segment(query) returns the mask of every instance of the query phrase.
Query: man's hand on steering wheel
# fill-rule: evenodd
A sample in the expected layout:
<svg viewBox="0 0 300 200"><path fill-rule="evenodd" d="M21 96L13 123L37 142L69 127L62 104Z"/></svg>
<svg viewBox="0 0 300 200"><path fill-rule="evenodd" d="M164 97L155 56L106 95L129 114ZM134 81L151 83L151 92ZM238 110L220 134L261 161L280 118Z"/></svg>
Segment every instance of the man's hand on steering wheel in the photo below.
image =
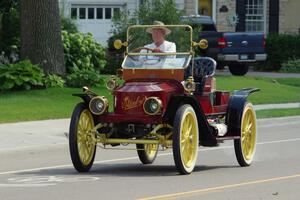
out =
<svg viewBox="0 0 300 200"><path fill-rule="evenodd" d="M151 50L153 51L151 52L156 53L164 53L164 52L160 50L162 49L156 48L155 48Z"/></svg>
<svg viewBox="0 0 300 200"><path fill-rule="evenodd" d="M147 53L149 51L154 52L154 49L146 47L140 47L136 48L130 51L136 53L141 51L142 50L147 50Z"/></svg>

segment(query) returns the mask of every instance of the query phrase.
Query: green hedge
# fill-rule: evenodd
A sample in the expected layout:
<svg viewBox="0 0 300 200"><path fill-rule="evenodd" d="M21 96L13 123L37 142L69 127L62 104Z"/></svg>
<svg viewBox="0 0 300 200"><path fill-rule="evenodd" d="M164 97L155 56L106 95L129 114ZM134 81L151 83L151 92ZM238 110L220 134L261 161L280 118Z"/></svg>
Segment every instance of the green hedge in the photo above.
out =
<svg viewBox="0 0 300 200"><path fill-rule="evenodd" d="M280 70L280 67L281 69L283 63L285 63L289 60L298 59L300 58L300 35L274 34L273 35L269 35L266 40L266 51L268 55L267 61L266 65L262 66L261 65L261 69L266 70Z"/></svg>

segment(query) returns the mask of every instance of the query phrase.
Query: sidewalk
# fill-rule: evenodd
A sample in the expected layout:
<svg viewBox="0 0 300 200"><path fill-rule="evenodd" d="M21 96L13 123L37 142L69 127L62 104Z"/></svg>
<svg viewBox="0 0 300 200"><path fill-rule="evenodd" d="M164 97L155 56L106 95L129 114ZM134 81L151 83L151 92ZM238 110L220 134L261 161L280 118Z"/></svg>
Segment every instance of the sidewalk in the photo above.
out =
<svg viewBox="0 0 300 200"><path fill-rule="evenodd" d="M0 152L22 150L28 148L48 148L52 146L61 145L68 145L68 141L65 135L69 131L69 127L70 119L59 119L57 120L51 120L35 121L14 123L0 124ZM300 108L300 103L290 103L286 104L278 104L256 105L254 107L256 110L280 108ZM293 118L300 118L300 115L295 117L275 118L281 121L284 120L289 120ZM262 123L263 120L269 120L267 119L258 119L258 124Z"/></svg>
<svg viewBox="0 0 300 200"><path fill-rule="evenodd" d="M300 103L285 103L281 104L266 104L258 105L254 105L254 109L257 110L273 109L291 108L300 108Z"/></svg>
<svg viewBox="0 0 300 200"><path fill-rule="evenodd" d="M58 120L48 120L38 121L22 122L14 123L0 124L0 151L5 150L14 150L23 149L29 147L46 147L54 145L63 144L67 145L67 141L65 133L68 133L70 119L60 119Z"/></svg>

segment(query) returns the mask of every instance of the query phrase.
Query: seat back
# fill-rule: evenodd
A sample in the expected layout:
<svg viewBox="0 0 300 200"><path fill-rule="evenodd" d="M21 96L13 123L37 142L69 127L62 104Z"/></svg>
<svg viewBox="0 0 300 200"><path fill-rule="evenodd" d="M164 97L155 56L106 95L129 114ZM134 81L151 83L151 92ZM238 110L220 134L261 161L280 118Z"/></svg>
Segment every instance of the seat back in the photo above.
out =
<svg viewBox="0 0 300 200"><path fill-rule="evenodd" d="M191 61L187 69L185 74L185 78L186 78L192 75L196 84L196 88L195 93L198 94L202 94L205 83L206 78L209 77L213 76L215 74L216 66L217 65L215 60L209 57L197 57L192 60ZM193 75L192 72L192 68L193 64L194 66Z"/></svg>

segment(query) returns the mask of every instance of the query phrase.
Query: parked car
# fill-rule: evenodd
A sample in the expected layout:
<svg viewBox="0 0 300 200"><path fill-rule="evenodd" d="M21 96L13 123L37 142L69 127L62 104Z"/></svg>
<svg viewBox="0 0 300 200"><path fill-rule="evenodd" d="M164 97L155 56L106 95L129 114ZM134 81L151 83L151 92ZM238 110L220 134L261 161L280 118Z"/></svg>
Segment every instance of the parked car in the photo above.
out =
<svg viewBox="0 0 300 200"><path fill-rule="evenodd" d="M181 20L185 23L191 24L193 28L200 27L201 31L199 31L198 35L199 39L206 39L208 42L208 48L204 50L200 50L200 55L212 57L216 60L218 65L217 68L222 69L226 66L228 66L231 74L240 76L245 75L248 71L249 65L253 63L260 62L264 62L267 57L265 50L265 37L264 33L256 32L218 32L215 25L213 20L208 16L204 16L199 15L195 16L183 16Z"/></svg>
<svg viewBox="0 0 300 200"><path fill-rule="evenodd" d="M226 140L234 140L234 146L236 157L240 166L248 166L252 163L255 153L257 132L256 115L252 105L247 99L249 94L259 90L255 88L242 89L231 94L229 91L222 91L216 90L216 82L214 77L216 63L212 58L204 57L194 57L194 48L198 46L205 47L205 41L196 42L192 40L192 27L187 25L135 25L129 27L127 31L127 40L123 42L119 40L115 41L115 48L126 47L125 57L122 66L121 77L124 81L122 85L118 85L117 77L113 76L107 83L107 88L113 93L113 102L109 103L108 98L85 87L83 89L83 93L73 95L82 98L82 102L75 106L71 119L69 133L69 149L74 168L79 172L88 172L93 164L97 146L103 149L116 149L129 150L133 147L127 144L136 144L133 150L137 151L138 157L143 164L153 164L159 150L173 149L173 155L176 168L180 174L191 174L196 164L198 152L198 146L214 147ZM172 42L176 43L177 52L161 53L153 51L144 45L152 41L150 34L146 33L147 28L163 28L171 29L169 38L173 38ZM108 106L113 106L110 112ZM177 38L179 34L183 38Z"/></svg>

